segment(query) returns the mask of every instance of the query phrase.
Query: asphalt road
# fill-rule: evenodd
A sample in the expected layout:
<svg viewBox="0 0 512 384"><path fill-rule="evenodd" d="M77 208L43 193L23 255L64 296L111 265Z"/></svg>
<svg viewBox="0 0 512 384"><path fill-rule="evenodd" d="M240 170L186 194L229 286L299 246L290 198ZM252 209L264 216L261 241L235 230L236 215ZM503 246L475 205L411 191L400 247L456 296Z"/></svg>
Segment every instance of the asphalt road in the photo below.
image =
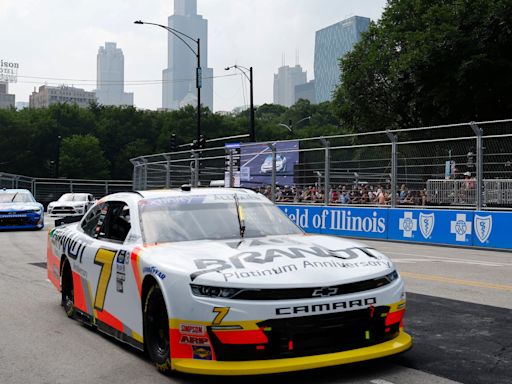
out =
<svg viewBox="0 0 512 384"><path fill-rule="evenodd" d="M391 256L405 280L408 293L408 307L404 326L414 337L414 348L401 355L376 361L297 373L248 378L226 378L179 375L170 378L160 375L144 355L112 339L67 318L60 304L59 296L52 285L46 280L46 231L0 232L0 384L57 383L255 383L363 383L367 384L472 383L512 383L512 253L370 241L365 242Z"/></svg>

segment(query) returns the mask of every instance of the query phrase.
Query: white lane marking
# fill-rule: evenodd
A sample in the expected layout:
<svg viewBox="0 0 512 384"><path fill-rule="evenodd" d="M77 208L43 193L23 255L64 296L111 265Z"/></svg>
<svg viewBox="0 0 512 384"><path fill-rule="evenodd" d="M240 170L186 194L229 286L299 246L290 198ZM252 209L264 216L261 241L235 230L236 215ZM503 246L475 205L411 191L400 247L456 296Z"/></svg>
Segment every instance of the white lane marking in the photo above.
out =
<svg viewBox="0 0 512 384"><path fill-rule="evenodd" d="M422 254L418 254L411 252L400 252L388 251L387 254L390 255L416 256L420 258L436 259L448 262L448 260L455 262L473 263L478 264L490 266L512 266L512 263L490 262L480 260L457 258L444 257L427 255ZM411 260L413 258L404 258L407 260Z"/></svg>
<svg viewBox="0 0 512 384"><path fill-rule="evenodd" d="M463 260L444 258L425 259L415 258L392 258L393 263L415 263L419 262L442 263L450 263L471 265L475 265L493 267L503 267L508 265L489 262L478 261L470 260Z"/></svg>
<svg viewBox="0 0 512 384"><path fill-rule="evenodd" d="M373 379L375 380L371 380L370 383L375 384L395 384L391 382L386 380L380 379Z"/></svg>

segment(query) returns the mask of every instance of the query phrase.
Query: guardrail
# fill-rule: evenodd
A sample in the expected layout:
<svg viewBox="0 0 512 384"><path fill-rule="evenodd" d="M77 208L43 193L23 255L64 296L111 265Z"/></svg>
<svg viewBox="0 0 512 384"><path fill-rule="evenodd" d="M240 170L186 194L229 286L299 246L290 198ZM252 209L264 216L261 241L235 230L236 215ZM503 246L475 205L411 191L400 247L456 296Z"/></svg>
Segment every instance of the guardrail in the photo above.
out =
<svg viewBox="0 0 512 384"><path fill-rule="evenodd" d="M0 188L20 188L30 190L38 202L46 206L50 202L56 200L64 193L91 193L97 198L113 193L123 191L132 190L132 182L129 180L101 180L69 179L35 178L7 173L0 173Z"/></svg>

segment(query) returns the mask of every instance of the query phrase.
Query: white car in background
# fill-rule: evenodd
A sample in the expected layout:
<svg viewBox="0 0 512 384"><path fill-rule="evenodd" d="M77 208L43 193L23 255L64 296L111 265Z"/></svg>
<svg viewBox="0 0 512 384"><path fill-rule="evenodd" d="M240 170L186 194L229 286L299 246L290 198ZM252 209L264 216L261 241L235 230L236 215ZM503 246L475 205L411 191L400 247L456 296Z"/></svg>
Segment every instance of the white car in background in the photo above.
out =
<svg viewBox="0 0 512 384"><path fill-rule="evenodd" d="M92 194L86 193L66 193L61 196L58 200L50 203L47 209L48 213L52 216L82 216L93 206L96 201Z"/></svg>

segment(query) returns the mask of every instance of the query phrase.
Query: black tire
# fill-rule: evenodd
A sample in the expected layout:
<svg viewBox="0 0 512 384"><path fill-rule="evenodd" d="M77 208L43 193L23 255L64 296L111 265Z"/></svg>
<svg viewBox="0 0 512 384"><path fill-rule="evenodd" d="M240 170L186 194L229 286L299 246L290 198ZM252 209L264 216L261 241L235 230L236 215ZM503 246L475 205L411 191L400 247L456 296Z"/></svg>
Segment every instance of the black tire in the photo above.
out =
<svg viewBox="0 0 512 384"><path fill-rule="evenodd" d="M169 322L165 301L159 286L153 285L149 290L145 300L143 317L144 331L144 339L146 350L151 360L153 361L159 372L166 374L171 373L170 347Z"/></svg>
<svg viewBox="0 0 512 384"><path fill-rule="evenodd" d="M74 299L74 291L72 273L71 268L69 263L66 258L63 262L61 277L61 285L62 299L61 303L65 310L66 314L69 318L73 318L75 314Z"/></svg>

